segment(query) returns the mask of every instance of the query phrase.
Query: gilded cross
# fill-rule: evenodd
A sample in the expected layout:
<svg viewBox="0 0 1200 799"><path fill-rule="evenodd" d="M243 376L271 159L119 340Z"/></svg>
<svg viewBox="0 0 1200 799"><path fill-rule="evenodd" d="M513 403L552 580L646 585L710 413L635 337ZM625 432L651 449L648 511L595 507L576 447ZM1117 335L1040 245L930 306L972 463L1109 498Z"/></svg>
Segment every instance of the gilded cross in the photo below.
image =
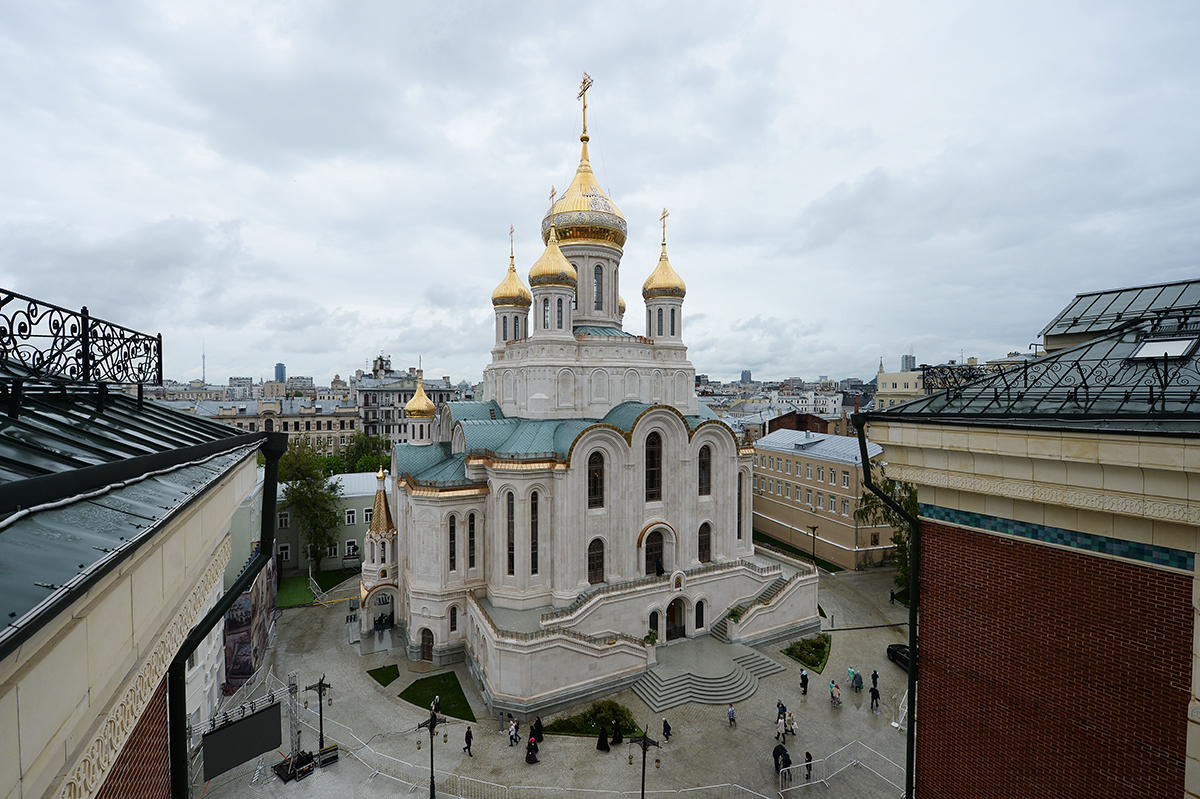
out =
<svg viewBox="0 0 1200 799"><path fill-rule="evenodd" d="M514 246L513 244L514 226L510 224L510 261L514 256Z"/></svg>
<svg viewBox="0 0 1200 799"><path fill-rule="evenodd" d="M593 82L592 78L584 71L579 93L577 97L583 100L583 134L587 135L586 120L586 92Z"/></svg>
<svg viewBox="0 0 1200 799"><path fill-rule="evenodd" d="M666 219L670 214L664 206L660 219L662 223L663 231L663 244L665 247L665 227Z"/></svg>

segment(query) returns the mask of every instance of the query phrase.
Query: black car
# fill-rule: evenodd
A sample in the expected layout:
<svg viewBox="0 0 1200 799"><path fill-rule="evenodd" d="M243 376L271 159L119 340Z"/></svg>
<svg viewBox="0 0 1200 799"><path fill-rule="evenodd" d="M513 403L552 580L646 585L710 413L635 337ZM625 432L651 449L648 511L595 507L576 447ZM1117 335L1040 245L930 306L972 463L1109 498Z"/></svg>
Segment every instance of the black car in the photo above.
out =
<svg viewBox="0 0 1200 799"><path fill-rule="evenodd" d="M887 646L887 659L903 668L907 671L909 666L909 646L900 644L893 644Z"/></svg>

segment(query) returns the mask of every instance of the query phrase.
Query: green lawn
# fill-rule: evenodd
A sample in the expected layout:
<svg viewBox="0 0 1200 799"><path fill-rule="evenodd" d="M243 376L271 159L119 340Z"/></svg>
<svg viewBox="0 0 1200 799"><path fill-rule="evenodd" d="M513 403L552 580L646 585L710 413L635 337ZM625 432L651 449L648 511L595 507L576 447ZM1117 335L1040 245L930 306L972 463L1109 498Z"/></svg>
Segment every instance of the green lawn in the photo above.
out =
<svg viewBox="0 0 1200 799"><path fill-rule="evenodd" d="M817 635L792 642L782 653L801 663L819 675L822 672L830 657L832 639L828 633L821 633Z"/></svg>
<svg viewBox="0 0 1200 799"><path fill-rule="evenodd" d="M586 709L577 715L556 719L544 727L546 733L596 738L599 734L599 725L603 724L609 737L613 731L613 718L620 719L624 738L635 737L642 734L630 710L613 699L596 700Z"/></svg>
<svg viewBox="0 0 1200 799"><path fill-rule="evenodd" d="M385 687L389 685L397 679L399 675L399 667L395 664L368 670L367 673L381 685Z"/></svg>
<svg viewBox="0 0 1200 799"><path fill-rule="evenodd" d="M413 682L399 694L399 698L428 712L436 695L441 697L441 711L443 715L472 722L476 720L455 673L451 671L426 677Z"/></svg>
<svg viewBox="0 0 1200 799"><path fill-rule="evenodd" d="M818 567L831 573L845 571L842 567L821 558L816 558L810 553L760 532L755 530L752 535L754 541L775 547L793 556L810 562L814 562Z"/></svg>
<svg viewBox="0 0 1200 799"><path fill-rule="evenodd" d="M282 608L312 605L314 599L313 594L308 584L308 574L299 574L283 578L280 583L277 600L277 607ZM359 579L359 573L347 574L339 570L317 573L312 577L324 592L350 579Z"/></svg>

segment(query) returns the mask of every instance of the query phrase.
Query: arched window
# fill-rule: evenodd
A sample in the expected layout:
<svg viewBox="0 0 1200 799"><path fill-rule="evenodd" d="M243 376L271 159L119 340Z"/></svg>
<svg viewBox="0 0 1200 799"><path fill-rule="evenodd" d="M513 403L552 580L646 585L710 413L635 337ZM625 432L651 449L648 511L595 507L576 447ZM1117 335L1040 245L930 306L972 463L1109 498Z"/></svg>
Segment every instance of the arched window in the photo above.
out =
<svg viewBox="0 0 1200 799"><path fill-rule="evenodd" d="M648 575L654 575L658 573L658 568L662 561L663 553L663 537L661 532L656 530L649 534L646 539L645 548L645 573Z"/></svg>
<svg viewBox="0 0 1200 799"><path fill-rule="evenodd" d="M647 313L646 336L652 336L652 313L650 309L647 309Z"/></svg>
<svg viewBox="0 0 1200 799"><path fill-rule="evenodd" d="M368 548L370 561L373 565L375 562L375 542L371 541Z"/></svg>
<svg viewBox="0 0 1200 799"><path fill-rule="evenodd" d="M590 584L599 584L604 582L604 546L603 541L599 539L595 539L589 545L587 553L587 557L588 579Z"/></svg>
<svg viewBox="0 0 1200 799"><path fill-rule="evenodd" d="M503 315L502 320L502 340L507 342L508 338L508 317Z"/></svg>
<svg viewBox="0 0 1200 799"><path fill-rule="evenodd" d="M704 600L700 600L696 602L695 615L695 627L698 631L704 627Z"/></svg>
<svg viewBox="0 0 1200 799"><path fill-rule="evenodd" d="M274 429L274 423L272 418L266 418L264 428L268 432L272 432Z"/></svg>
<svg viewBox="0 0 1200 799"><path fill-rule="evenodd" d="M743 510L743 497L742 493L743 487L743 475L739 473L737 479L737 511L736 515L737 537L739 540L743 538L742 528Z"/></svg>
<svg viewBox="0 0 1200 799"><path fill-rule="evenodd" d="M649 629L653 630L657 633L659 630L659 615L657 611L652 611L649 618Z"/></svg>
<svg viewBox="0 0 1200 799"><path fill-rule="evenodd" d="M701 447L698 458L698 493L702 496L706 496L711 495L711 448L707 445Z"/></svg>
<svg viewBox="0 0 1200 799"><path fill-rule="evenodd" d="M451 633L457 631L458 621L458 614L456 606L451 606L449 614L449 629Z"/></svg>
<svg viewBox="0 0 1200 799"><path fill-rule="evenodd" d="M385 541L380 542L381 552L380 562L385 565L388 561L387 556L387 542Z"/></svg>
<svg viewBox="0 0 1200 799"><path fill-rule="evenodd" d="M513 492L508 492L507 497L507 575L515 575L515 498Z"/></svg>
<svg viewBox="0 0 1200 799"><path fill-rule="evenodd" d="M551 325L550 318L550 307L549 298L543 298L543 330L549 330Z"/></svg>
<svg viewBox="0 0 1200 799"><path fill-rule="evenodd" d="M513 339L520 339L519 324L519 317L515 316L513 318Z"/></svg>
<svg viewBox="0 0 1200 799"><path fill-rule="evenodd" d="M468 568L475 568L476 562L475 535L476 531L475 526L475 514L471 513L468 518Z"/></svg>
<svg viewBox="0 0 1200 799"><path fill-rule="evenodd" d="M450 573L456 571L456 517L452 515L448 521L448 541L449 553L448 560Z"/></svg>
<svg viewBox="0 0 1200 799"><path fill-rule="evenodd" d="M560 297L557 301L557 329L563 329L563 301Z"/></svg>
<svg viewBox="0 0 1200 799"><path fill-rule="evenodd" d="M588 461L588 508L604 508L604 458L602 453L598 451L591 454Z"/></svg>
<svg viewBox="0 0 1200 799"><path fill-rule="evenodd" d="M664 328L663 321L663 309L659 308L657 311L657 335L662 337Z"/></svg>
<svg viewBox="0 0 1200 799"><path fill-rule="evenodd" d="M662 444L660 435L656 432L652 432L646 437L645 452L645 501L662 501Z"/></svg>
<svg viewBox="0 0 1200 799"><path fill-rule="evenodd" d="M676 333L676 326L675 322L676 312L674 308L670 309L670 335L675 337Z"/></svg>
<svg viewBox="0 0 1200 799"><path fill-rule="evenodd" d="M536 491L531 494L530 503L530 545L531 561L530 572L534 575L538 574L538 527L539 521L538 517L539 509L538 494Z"/></svg>
<svg viewBox="0 0 1200 799"><path fill-rule="evenodd" d="M594 269L594 308L597 312L603 309L603 275L601 265L596 265Z"/></svg>
<svg viewBox="0 0 1200 799"><path fill-rule="evenodd" d="M698 537L698 558L700 562L705 563L711 562L711 526L706 522L700 526Z"/></svg>

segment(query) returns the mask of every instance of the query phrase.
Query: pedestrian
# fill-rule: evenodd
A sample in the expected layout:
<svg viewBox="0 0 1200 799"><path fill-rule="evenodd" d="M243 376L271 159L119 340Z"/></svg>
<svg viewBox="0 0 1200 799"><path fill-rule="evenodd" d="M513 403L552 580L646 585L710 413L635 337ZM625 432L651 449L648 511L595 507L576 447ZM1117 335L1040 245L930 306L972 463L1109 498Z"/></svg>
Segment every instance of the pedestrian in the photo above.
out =
<svg viewBox="0 0 1200 799"><path fill-rule="evenodd" d="M852 685L854 676L855 670L854 666L848 666L847 682Z"/></svg>
<svg viewBox="0 0 1200 799"><path fill-rule="evenodd" d="M600 728L599 735L596 748L600 751L606 752L610 751L607 734L607 730L602 722Z"/></svg>
<svg viewBox="0 0 1200 799"><path fill-rule="evenodd" d="M786 706L780 700L777 704L777 712L778 716L782 717L786 715L788 711Z"/></svg>
<svg viewBox="0 0 1200 799"><path fill-rule="evenodd" d="M831 680L829 684L829 688L831 700L831 702L833 701L834 691L836 685L835 681Z"/></svg>
<svg viewBox="0 0 1200 799"><path fill-rule="evenodd" d="M781 758L786 752L786 748L781 744L777 744L772 753L774 764L774 768L778 775L781 767L780 764Z"/></svg>
<svg viewBox="0 0 1200 799"><path fill-rule="evenodd" d="M879 706L880 691L873 685L869 690L871 698L870 708L873 710Z"/></svg>
<svg viewBox="0 0 1200 799"><path fill-rule="evenodd" d="M784 728L794 736L797 736L797 725L792 712L787 713L787 722Z"/></svg>
<svg viewBox="0 0 1200 799"><path fill-rule="evenodd" d="M531 729L535 739L539 744L543 741L544 735L544 728L540 716L537 716Z"/></svg>
<svg viewBox="0 0 1200 799"><path fill-rule="evenodd" d="M776 741L781 739L786 740L786 721L784 716L781 715L777 717L776 728Z"/></svg>
<svg viewBox="0 0 1200 799"><path fill-rule="evenodd" d="M802 669L800 678L800 682L802 690L802 695L807 695L808 686L809 678L806 669Z"/></svg>
<svg viewBox="0 0 1200 799"><path fill-rule="evenodd" d="M806 775L806 781L809 781L811 779L812 769L812 762L813 758L810 752L806 751L805 755Z"/></svg>
<svg viewBox="0 0 1200 799"><path fill-rule="evenodd" d="M467 752L469 756L473 756L471 748L473 737L472 731L470 726L468 726L465 733L465 745L462 750Z"/></svg>
<svg viewBox="0 0 1200 799"><path fill-rule="evenodd" d="M728 723L729 727L735 727L736 725L735 709L733 704L729 702L727 713L728 719Z"/></svg>
<svg viewBox="0 0 1200 799"><path fill-rule="evenodd" d="M833 702L835 706L841 706L841 691L840 687L835 682L833 689Z"/></svg>
<svg viewBox="0 0 1200 799"><path fill-rule="evenodd" d="M532 736L528 739L525 761L528 764L537 764L539 761L536 755L538 750L536 742Z"/></svg>
<svg viewBox="0 0 1200 799"><path fill-rule="evenodd" d="M440 714L440 695L435 695L435 699L433 704L433 708L434 712Z"/></svg>
<svg viewBox="0 0 1200 799"><path fill-rule="evenodd" d="M862 691L863 687L863 679L860 671L856 670L853 677L853 687L855 692L858 693Z"/></svg>
<svg viewBox="0 0 1200 799"><path fill-rule="evenodd" d="M790 754L785 750L780 759L780 772L782 776L782 784L791 785L792 776L790 770L789 770L792 765Z"/></svg>
<svg viewBox="0 0 1200 799"><path fill-rule="evenodd" d="M890 604L894 605L895 603L895 592L893 588L890 592Z"/></svg>
<svg viewBox="0 0 1200 799"><path fill-rule="evenodd" d="M873 670L871 677L873 687L877 687L878 683L879 676L877 670Z"/></svg>
<svg viewBox="0 0 1200 799"><path fill-rule="evenodd" d="M613 731L611 739L611 745L617 745L623 743L623 737L621 725L619 719L614 718L613 723Z"/></svg>
<svg viewBox="0 0 1200 799"><path fill-rule="evenodd" d="M671 728L666 718L664 716L663 720L663 736L665 741L669 741L672 733Z"/></svg>
<svg viewBox="0 0 1200 799"><path fill-rule="evenodd" d="M514 745L518 742L519 738L517 730L517 724L515 720L511 718L511 714L510 713L509 734L510 747Z"/></svg>

